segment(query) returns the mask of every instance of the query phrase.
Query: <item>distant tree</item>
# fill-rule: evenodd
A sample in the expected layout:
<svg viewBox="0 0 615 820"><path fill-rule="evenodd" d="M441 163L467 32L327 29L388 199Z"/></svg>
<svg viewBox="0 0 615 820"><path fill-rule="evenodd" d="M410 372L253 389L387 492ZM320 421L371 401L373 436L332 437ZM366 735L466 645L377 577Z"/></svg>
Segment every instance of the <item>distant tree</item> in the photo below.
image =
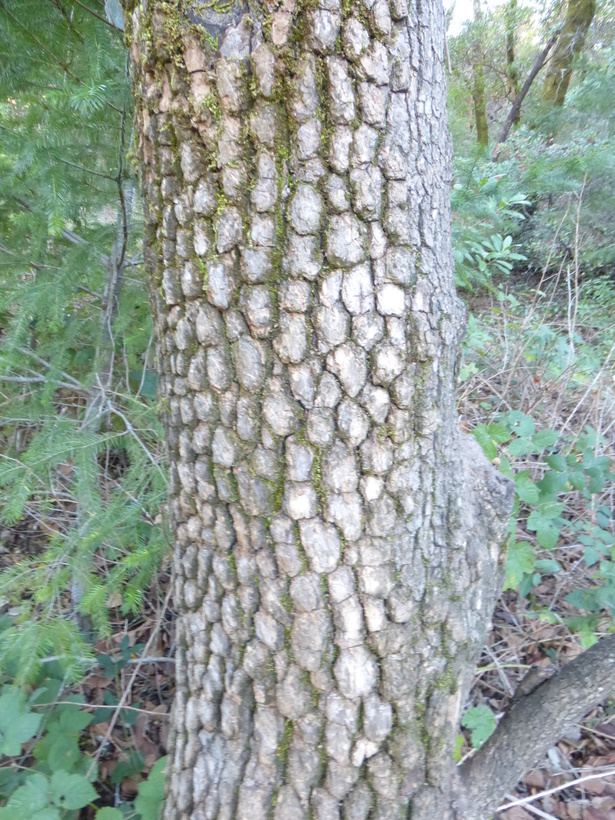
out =
<svg viewBox="0 0 615 820"><path fill-rule="evenodd" d="M484 35L483 15L480 4L481 0L473 0L474 16L474 32L472 78L472 95L477 141L480 147L484 149L488 148L489 138L485 89L484 62L482 39Z"/></svg>
<svg viewBox="0 0 615 820"><path fill-rule="evenodd" d="M515 95L519 94L519 73L516 61L516 50L518 15L518 0L509 0L504 9L504 16L506 31L506 58L507 74Z"/></svg>
<svg viewBox="0 0 615 820"><path fill-rule="evenodd" d="M543 100L551 102L558 106L563 106L573 72L573 60L583 49L587 33L595 14L596 8L596 0L568 0L565 22L549 64L543 87L542 96Z"/></svg>

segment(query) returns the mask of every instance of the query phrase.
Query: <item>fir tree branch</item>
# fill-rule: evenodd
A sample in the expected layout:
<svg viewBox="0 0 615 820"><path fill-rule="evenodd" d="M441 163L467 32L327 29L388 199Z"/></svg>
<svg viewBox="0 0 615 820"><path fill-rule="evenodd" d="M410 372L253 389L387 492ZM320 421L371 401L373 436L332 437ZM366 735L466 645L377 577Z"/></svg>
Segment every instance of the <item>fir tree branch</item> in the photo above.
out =
<svg viewBox="0 0 615 820"><path fill-rule="evenodd" d="M85 246L89 245L88 241L70 229L63 228L60 234L60 236L72 244L80 246ZM15 196L14 199L23 207L31 213L34 211L31 205L25 200L19 196ZM105 266L109 265L110 258L100 253L100 260Z"/></svg>
<svg viewBox="0 0 615 820"><path fill-rule="evenodd" d="M29 384L36 383L46 383L47 379L43 376L0 376L0 382ZM59 381L61 382L57 382L57 386L72 390L80 389L83 390L85 389L70 383Z"/></svg>
<svg viewBox="0 0 615 820"><path fill-rule="evenodd" d="M68 66L49 49L25 26L9 11L5 7L4 3L0 0L0 7L13 22L19 28L46 54L58 65L62 68L64 72L80 86L85 86L86 84L70 70ZM106 99L105 104L120 114L122 111Z"/></svg>
<svg viewBox="0 0 615 820"><path fill-rule="evenodd" d="M80 43L84 43L83 37L75 27L73 23L61 3L57 0L51 0L52 3L60 12L67 24L69 29L79 41Z"/></svg>
<svg viewBox="0 0 615 820"><path fill-rule="evenodd" d="M111 28L123 35L123 30L117 26L113 24L110 20L98 14L93 10L78 0L71 0L74 4L78 6L99 20L107 25Z"/></svg>
<svg viewBox="0 0 615 820"><path fill-rule="evenodd" d="M127 430L143 450L149 460L158 472L166 487L168 487L168 482L164 473L152 454L136 432L133 426L125 415L119 410L107 399L106 405L110 412L115 415L123 421Z"/></svg>
<svg viewBox="0 0 615 820"><path fill-rule="evenodd" d="M18 348L18 351L24 355L28 356L32 358L39 363L46 367L51 368L52 364L44 359L40 357L32 351L26 348ZM69 374L62 370L62 376L73 383L77 387L83 389L82 384L76 379Z"/></svg>
<svg viewBox="0 0 615 820"><path fill-rule="evenodd" d="M58 156L59 161L64 164L86 173L86 174L90 174L104 178L113 182L117 182L117 178L104 173L89 169L75 163L69 161Z"/></svg>

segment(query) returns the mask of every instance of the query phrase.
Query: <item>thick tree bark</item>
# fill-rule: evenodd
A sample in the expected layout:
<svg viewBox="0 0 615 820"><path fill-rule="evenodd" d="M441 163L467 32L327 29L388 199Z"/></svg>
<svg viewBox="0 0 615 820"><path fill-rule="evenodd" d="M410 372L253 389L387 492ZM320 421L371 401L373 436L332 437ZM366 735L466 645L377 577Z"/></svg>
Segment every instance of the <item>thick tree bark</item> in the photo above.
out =
<svg viewBox="0 0 615 820"><path fill-rule="evenodd" d="M449 217L449 149L443 72L444 30L441 4L433 0L409 8L405 0L343 6L334 0L301 8L286 0L273 11L264 5L219 12L153 0L132 10L129 31L134 69L138 142L147 227L145 252L156 331L172 485L170 511L176 539L177 679L166 817L231 819L378 818L452 819L452 754L460 716L501 583L501 543L511 501L511 486L459 431L455 407L455 367L464 314L454 292Z"/></svg>
<svg viewBox="0 0 615 820"><path fill-rule="evenodd" d="M572 63L575 56L582 51L588 30L594 17L596 6L595 0L568 0L566 18L555 50L551 59L543 87L542 96L543 100L551 102L558 106L563 106L572 75Z"/></svg>

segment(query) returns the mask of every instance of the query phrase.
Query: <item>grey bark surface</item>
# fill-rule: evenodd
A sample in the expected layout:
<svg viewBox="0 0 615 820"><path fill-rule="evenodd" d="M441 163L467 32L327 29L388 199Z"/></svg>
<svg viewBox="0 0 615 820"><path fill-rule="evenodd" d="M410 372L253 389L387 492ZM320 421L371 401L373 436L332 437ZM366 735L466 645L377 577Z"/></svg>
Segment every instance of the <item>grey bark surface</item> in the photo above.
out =
<svg viewBox="0 0 615 820"><path fill-rule="evenodd" d="M145 255L154 314L171 477L170 513L175 539L175 606L177 610L177 681L165 817L174 820L332 820L453 818L451 779L458 722L501 583L501 543L512 500L512 486L486 461L478 445L459 432L455 403L455 366L465 317L454 291L449 212L450 154L443 66L444 20L440 2L362 2L236 6L226 13L149 0L126 15L134 68L139 156L147 225Z"/></svg>

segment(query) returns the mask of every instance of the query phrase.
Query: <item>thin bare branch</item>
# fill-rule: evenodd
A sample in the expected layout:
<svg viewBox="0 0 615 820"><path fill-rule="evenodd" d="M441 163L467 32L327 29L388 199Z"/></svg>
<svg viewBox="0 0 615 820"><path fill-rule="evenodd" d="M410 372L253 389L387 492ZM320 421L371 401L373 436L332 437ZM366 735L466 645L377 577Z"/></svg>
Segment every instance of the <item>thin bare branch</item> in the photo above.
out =
<svg viewBox="0 0 615 820"><path fill-rule="evenodd" d="M519 93L515 99L511 109L500 134L497 145L501 146L507 139L513 125L519 118L522 104L530 88L536 77L544 65L551 50L555 44L561 31L557 30L552 36L541 53L538 56L531 71ZM499 156L499 151L493 155L493 160L496 162Z"/></svg>

